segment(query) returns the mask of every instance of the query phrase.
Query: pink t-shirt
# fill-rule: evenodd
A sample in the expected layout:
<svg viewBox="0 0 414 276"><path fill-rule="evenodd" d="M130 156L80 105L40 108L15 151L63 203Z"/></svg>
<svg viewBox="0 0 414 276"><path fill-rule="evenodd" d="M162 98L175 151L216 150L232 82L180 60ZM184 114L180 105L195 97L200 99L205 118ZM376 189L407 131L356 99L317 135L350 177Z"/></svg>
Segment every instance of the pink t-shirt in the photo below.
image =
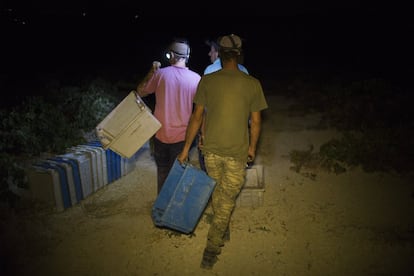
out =
<svg viewBox="0 0 414 276"><path fill-rule="evenodd" d="M157 139L164 143L177 143L185 140L185 134L193 108L193 101L201 76L197 73L187 68L175 66L168 66L157 70L142 90L147 93L155 93L155 105L154 116L159 120L162 125L155 135Z"/></svg>

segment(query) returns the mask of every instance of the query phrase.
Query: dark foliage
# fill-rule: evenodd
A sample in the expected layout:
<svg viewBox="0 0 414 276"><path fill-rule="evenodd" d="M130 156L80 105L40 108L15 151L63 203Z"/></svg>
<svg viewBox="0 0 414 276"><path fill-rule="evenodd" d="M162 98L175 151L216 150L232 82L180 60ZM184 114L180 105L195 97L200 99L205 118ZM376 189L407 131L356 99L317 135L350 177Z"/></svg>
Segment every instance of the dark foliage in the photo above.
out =
<svg viewBox="0 0 414 276"><path fill-rule="evenodd" d="M330 171L343 172L349 167L360 166L367 172L382 171L386 172L407 173L413 171L414 159L414 149L413 110L410 99L411 95L407 89L383 80L375 79L353 81L345 82L341 80L326 81L322 84L316 85L311 80L301 80L293 83L294 95L300 99L300 105L309 111L321 112L323 116L321 126L337 128L344 136L340 139L334 139L321 146L318 153L301 154L305 157L298 161L298 152L291 152L291 161L296 164L302 162L301 167L306 165L306 158L311 161L319 160L319 165Z"/></svg>
<svg viewBox="0 0 414 276"><path fill-rule="evenodd" d="M20 187L25 187L24 168L28 160L38 157L41 153L62 154L68 148L85 142L85 133L90 132L115 106L118 100L114 95L118 95L117 86L99 79L95 79L83 86L65 86L61 87L58 81L49 83L47 94L42 96L29 96L20 104L0 111L1 120L0 131L0 160L1 164L0 173L0 199L10 199L10 185L16 185Z"/></svg>

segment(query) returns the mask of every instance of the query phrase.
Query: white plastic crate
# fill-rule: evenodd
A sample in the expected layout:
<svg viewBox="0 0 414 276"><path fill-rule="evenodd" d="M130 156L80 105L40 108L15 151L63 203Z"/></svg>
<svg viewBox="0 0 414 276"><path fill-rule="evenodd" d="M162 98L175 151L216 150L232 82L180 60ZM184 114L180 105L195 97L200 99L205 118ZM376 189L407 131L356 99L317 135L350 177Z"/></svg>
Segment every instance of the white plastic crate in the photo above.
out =
<svg viewBox="0 0 414 276"><path fill-rule="evenodd" d="M143 145L146 142L161 128L161 124L153 115L150 109L145 104L141 98L131 91L127 97L122 100L120 104L107 115L96 127L96 132L105 150L109 148L123 157L128 158L132 157Z"/></svg>

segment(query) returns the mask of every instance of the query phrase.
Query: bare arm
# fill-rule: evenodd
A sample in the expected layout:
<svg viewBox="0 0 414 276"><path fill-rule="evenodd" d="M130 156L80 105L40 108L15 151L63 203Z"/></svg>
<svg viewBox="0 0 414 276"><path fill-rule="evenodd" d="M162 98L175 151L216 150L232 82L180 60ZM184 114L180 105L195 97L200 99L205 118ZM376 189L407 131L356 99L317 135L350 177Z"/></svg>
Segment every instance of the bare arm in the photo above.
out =
<svg viewBox="0 0 414 276"><path fill-rule="evenodd" d="M204 112L202 120L202 123L199 134L199 140L198 147L201 149L203 147L203 143L205 130L205 116L206 116L205 112Z"/></svg>
<svg viewBox="0 0 414 276"><path fill-rule="evenodd" d="M252 112L250 118L250 141L248 151L248 155L251 160L249 161L254 161L256 154L256 148L258 140L260 135L261 125L261 112L259 111L257 112Z"/></svg>
<svg viewBox="0 0 414 276"><path fill-rule="evenodd" d="M151 68L148 72L144 78L138 85L136 90L138 95L141 97L144 97L148 95L150 93L147 93L143 90L148 81L149 81L154 74L155 71L159 69L161 65L160 62L156 61L154 61Z"/></svg>
<svg viewBox="0 0 414 276"><path fill-rule="evenodd" d="M196 104L193 112L190 118L190 121L188 126L187 126L185 143L181 153L178 155L177 159L178 159L180 163L184 163L188 158L189 151L193 141L198 133L203 121L204 106L197 104Z"/></svg>

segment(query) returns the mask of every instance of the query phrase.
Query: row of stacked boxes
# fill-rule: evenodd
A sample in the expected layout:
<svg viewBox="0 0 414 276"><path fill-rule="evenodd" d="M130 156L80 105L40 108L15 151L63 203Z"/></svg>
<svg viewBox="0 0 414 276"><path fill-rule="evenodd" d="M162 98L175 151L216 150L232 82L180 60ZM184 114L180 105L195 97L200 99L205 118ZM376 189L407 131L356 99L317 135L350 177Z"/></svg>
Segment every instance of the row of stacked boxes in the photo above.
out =
<svg viewBox="0 0 414 276"><path fill-rule="evenodd" d="M58 211L62 211L76 204L98 190L125 175L135 168L136 158L140 148L150 139L161 126L160 122L153 116L151 111L135 91L131 91L96 127L96 133L99 140L72 147L65 154L37 161L28 173L29 185L33 197L52 204Z"/></svg>
<svg viewBox="0 0 414 276"><path fill-rule="evenodd" d="M33 163L28 173L29 188L34 199L38 200L51 205L58 211L62 211L78 203L103 187L113 182L129 173L135 168L136 156L138 152L130 158L123 157L110 149L104 149L99 141L93 141L86 144L75 146L68 149L65 154L39 160Z"/></svg>

